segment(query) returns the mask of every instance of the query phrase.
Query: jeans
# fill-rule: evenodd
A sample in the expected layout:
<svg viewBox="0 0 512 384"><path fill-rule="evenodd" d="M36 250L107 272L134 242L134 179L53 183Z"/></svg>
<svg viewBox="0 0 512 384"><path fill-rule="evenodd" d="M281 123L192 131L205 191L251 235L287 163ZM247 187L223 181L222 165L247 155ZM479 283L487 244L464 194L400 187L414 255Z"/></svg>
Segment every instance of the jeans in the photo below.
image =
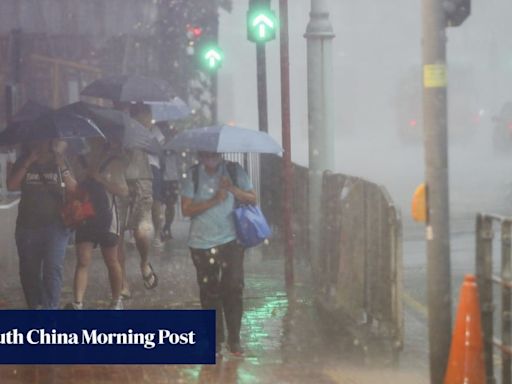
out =
<svg viewBox="0 0 512 384"><path fill-rule="evenodd" d="M24 228L19 225L16 229L15 236L19 259L19 268L20 278L27 306L31 309L41 308L46 309L58 309L59 305L62 281L63 264L69 237L71 231L60 223L56 223L38 228Z"/></svg>
<svg viewBox="0 0 512 384"><path fill-rule="evenodd" d="M225 341L224 323L225 319L228 335L227 341L229 345L239 344L241 324L243 312L243 299L244 277L243 265L244 249L235 241L207 250L191 248L191 256L196 269L200 293L200 301L203 309L216 309L216 341L218 346Z"/></svg>

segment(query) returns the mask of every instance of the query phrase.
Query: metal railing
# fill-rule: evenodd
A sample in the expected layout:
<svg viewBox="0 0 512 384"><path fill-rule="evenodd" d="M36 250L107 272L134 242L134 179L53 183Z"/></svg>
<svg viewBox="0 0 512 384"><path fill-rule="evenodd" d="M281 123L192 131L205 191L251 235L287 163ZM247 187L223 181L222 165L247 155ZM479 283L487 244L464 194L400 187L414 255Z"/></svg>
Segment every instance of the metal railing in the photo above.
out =
<svg viewBox="0 0 512 384"><path fill-rule="evenodd" d="M502 383L512 383L512 377L512 287L512 249L511 245L512 235L512 217L504 217L496 215L478 214L476 220L476 271L481 305L482 327L484 338L484 357L488 384L492 384L496 382L494 374L494 362L493 355L495 346L501 353L501 373ZM493 273L493 251L494 223L500 224L501 262L501 271L499 275ZM494 312L496 307L493 297L494 283L501 288L501 339L494 336Z"/></svg>
<svg viewBox="0 0 512 384"><path fill-rule="evenodd" d="M321 249L317 267L317 302L325 312L332 314L331 319L342 324L347 324L344 328L350 331L354 338L354 343L362 346L364 350L372 349L390 353L393 363L397 362L399 353L402 348L404 331L402 305L402 226L400 213L384 187L363 179L346 175L325 173L322 197L322 228Z"/></svg>

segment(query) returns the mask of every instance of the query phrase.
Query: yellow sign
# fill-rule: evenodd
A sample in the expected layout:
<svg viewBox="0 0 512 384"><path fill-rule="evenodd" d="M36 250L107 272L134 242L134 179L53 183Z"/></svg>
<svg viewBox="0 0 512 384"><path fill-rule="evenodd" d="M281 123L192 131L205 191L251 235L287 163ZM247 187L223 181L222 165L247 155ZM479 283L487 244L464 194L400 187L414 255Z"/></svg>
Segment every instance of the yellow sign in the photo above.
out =
<svg viewBox="0 0 512 384"><path fill-rule="evenodd" d="M446 69L446 65L442 64L430 64L424 65L423 74L423 80L425 88L439 88L446 87L447 83Z"/></svg>
<svg viewBox="0 0 512 384"><path fill-rule="evenodd" d="M418 187L414 193L412 203L412 207L411 211L413 219L418 222L426 222L427 216L426 188L425 183L421 183Z"/></svg>

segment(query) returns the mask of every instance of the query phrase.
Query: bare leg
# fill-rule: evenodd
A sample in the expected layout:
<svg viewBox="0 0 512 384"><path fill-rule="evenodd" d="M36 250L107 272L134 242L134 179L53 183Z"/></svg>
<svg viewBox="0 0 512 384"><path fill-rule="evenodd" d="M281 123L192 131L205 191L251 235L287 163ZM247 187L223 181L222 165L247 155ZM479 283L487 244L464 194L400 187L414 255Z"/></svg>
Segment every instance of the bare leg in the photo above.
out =
<svg viewBox="0 0 512 384"><path fill-rule="evenodd" d="M123 229L120 234L119 240L119 244L117 248L117 254L120 267L121 271L121 282L122 280L121 289L121 294L126 298L130 297L130 292L126 274L125 259L124 233Z"/></svg>
<svg viewBox="0 0 512 384"><path fill-rule="evenodd" d="M85 292L87 287L88 277L88 270L92 257L93 243L87 242L77 244L76 248L77 256L77 261L75 270L74 283L74 299L76 303L82 303Z"/></svg>
<svg viewBox="0 0 512 384"><path fill-rule="evenodd" d="M140 264L141 272L144 277L148 276L152 274L152 270L149 264L149 254L151 241L153 230L151 223L148 221L142 221L134 232L135 243L138 251L140 255ZM152 285L151 280L148 285Z"/></svg>
<svg viewBox="0 0 512 384"><path fill-rule="evenodd" d="M152 218L154 230L154 233L155 237L160 235L162 228L163 217L162 212L162 205L161 201L153 200L152 209L151 207L152 213Z"/></svg>
<svg viewBox="0 0 512 384"><path fill-rule="evenodd" d="M120 298L123 281L123 273L120 262L118 256L118 246L113 246L115 247L101 248L104 260L108 270L111 289L112 295L112 300L117 300Z"/></svg>

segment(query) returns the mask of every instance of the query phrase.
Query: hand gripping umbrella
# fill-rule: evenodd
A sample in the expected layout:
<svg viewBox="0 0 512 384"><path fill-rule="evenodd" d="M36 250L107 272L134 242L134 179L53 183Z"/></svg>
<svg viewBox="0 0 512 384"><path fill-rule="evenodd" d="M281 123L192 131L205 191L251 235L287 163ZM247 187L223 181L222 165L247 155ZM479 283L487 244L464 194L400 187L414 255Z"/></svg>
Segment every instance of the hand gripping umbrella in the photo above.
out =
<svg viewBox="0 0 512 384"><path fill-rule="evenodd" d="M164 146L163 150L188 150L224 153L240 152L243 153L282 153L283 149L271 136L263 132L233 126L221 125L200 128L188 129L178 134L168 143Z"/></svg>

